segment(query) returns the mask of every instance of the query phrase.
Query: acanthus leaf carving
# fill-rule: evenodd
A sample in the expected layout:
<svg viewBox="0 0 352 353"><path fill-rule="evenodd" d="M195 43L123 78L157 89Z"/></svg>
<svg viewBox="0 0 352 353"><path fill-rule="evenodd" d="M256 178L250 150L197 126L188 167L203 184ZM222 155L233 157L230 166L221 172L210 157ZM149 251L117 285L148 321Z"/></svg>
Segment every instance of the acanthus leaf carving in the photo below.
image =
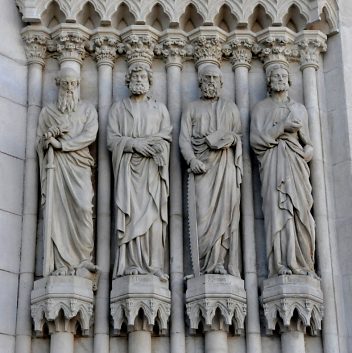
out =
<svg viewBox="0 0 352 353"><path fill-rule="evenodd" d="M297 41L297 45L299 49L300 59L301 68L302 70L307 67L312 67L318 70L319 64L319 59L320 53L326 52L327 48L326 40L326 36L320 32L314 34L314 36L309 35L304 33Z"/></svg>
<svg viewBox="0 0 352 353"><path fill-rule="evenodd" d="M32 31L30 27L22 33L22 38L25 43L25 50L27 59L29 64L34 63L38 63L43 66L45 63L46 54L47 50L47 46L49 37L48 33L44 30L33 30Z"/></svg>
<svg viewBox="0 0 352 353"><path fill-rule="evenodd" d="M92 37L92 45L94 53L95 58L98 64L98 65L105 64L112 66L114 65L114 62L117 56L118 45L119 43L116 35L108 34L98 34Z"/></svg>
<svg viewBox="0 0 352 353"><path fill-rule="evenodd" d="M213 63L220 66L222 60L223 50L223 40L219 36L215 35L205 35L201 34L192 42L194 51L193 53L194 59L196 66L198 66L204 63Z"/></svg>

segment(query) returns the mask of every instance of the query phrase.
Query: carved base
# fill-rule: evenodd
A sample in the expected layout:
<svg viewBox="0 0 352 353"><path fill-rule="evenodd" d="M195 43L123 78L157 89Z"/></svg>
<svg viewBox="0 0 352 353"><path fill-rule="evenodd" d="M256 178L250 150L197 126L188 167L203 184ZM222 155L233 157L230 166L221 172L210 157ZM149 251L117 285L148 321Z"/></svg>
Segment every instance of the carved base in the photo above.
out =
<svg viewBox="0 0 352 353"><path fill-rule="evenodd" d="M37 335L42 335L44 324L48 324L49 333L58 332L65 332L76 333L77 323L81 326L83 336L89 334L90 323L93 311L93 282L87 279L75 276L50 276L34 282L34 288L31 294L31 315L34 321L35 330Z"/></svg>
<svg viewBox="0 0 352 353"><path fill-rule="evenodd" d="M158 323L160 330L160 334L166 334L168 326L168 320L170 315L171 305L171 293L169 289L168 281L164 282L160 281L159 277L152 275L131 275L114 279L112 283L112 288L110 300L110 307L114 325L114 330L115 334L119 335L123 324L125 324L129 332L137 330L145 330L152 331L154 325ZM139 323L138 317L140 310L142 310L145 321L141 326Z"/></svg>
<svg viewBox="0 0 352 353"><path fill-rule="evenodd" d="M264 286L262 298L263 306L267 324L267 330L270 335L278 323L280 325L281 331L290 330L295 327L297 331L301 331L305 332L309 326L311 335L316 335L321 328L321 323L323 315L323 295L320 284L321 281L308 276L292 275L285 275L283 276L273 277L264 281ZM297 315L294 314L296 311Z"/></svg>
<svg viewBox="0 0 352 353"><path fill-rule="evenodd" d="M244 287L244 282L242 279L229 275L206 274L199 277L192 278L187 281L186 302L187 312L190 322L191 333L194 333L198 328L201 321L203 322L203 326L205 331L217 329L227 330L233 323L236 335L242 333L244 329L244 322L246 314L246 293ZM216 316L217 312L221 313L220 318Z"/></svg>

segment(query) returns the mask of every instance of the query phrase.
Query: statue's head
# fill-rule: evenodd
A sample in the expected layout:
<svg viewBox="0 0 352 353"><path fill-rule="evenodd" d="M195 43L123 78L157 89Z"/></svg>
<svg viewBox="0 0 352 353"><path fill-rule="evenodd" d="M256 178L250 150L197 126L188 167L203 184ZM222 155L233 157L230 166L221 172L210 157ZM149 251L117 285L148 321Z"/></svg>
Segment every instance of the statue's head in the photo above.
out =
<svg viewBox="0 0 352 353"><path fill-rule="evenodd" d="M125 80L126 84L133 95L143 95L149 92L150 88L152 84L152 72L150 68L147 64L141 63L135 63L130 66L126 75Z"/></svg>
<svg viewBox="0 0 352 353"><path fill-rule="evenodd" d="M198 72L198 76L199 86L201 90L203 98L207 99L211 99L218 98L223 84L223 78L221 70L214 64L205 64L199 68Z"/></svg>
<svg viewBox="0 0 352 353"><path fill-rule="evenodd" d="M272 94L272 92L279 92L288 91L290 84L291 86L291 81L290 74L287 67L285 65L281 64L274 64L267 67L266 71L267 83L267 87L269 94Z"/></svg>
<svg viewBox="0 0 352 353"><path fill-rule="evenodd" d="M59 91L57 105L58 109L63 113L70 113L76 110L79 100L79 88L80 80L79 73L73 69L69 68L64 68L60 70L59 74L56 78L56 83L59 87Z"/></svg>

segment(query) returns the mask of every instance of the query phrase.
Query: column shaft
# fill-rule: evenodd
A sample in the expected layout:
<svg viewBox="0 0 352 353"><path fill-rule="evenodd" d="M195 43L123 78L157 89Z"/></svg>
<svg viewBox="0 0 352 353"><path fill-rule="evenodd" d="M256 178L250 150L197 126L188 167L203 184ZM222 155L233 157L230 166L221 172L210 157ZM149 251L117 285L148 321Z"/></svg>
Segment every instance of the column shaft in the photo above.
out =
<svg viewBox="0 0 352 353"><path fill-rule="evenodd" d="M243 250L245 287L247 296L246 340L247 348L247 353L261 353L261 341L260 330L258 288L256 268L256 253L255 242L253 193L252 176L252 170L250 156L249 129L250 129L249 112L249 97L248 74L248 68L244 66L239 66L235 68L235 85L236 103L240 111L243 135L242 139L243 145L243 176L241 194L241 209Z"/></svg>
<svg viewBox="0 0 352 353"><path fill-rule="evenodd" d="M282 353L305 353L305 349L304 334L303 332L295 331L291 331L289 332L285 332L281 334L281 347Z"/></svg>
<svg viewBox="0 0 352 353"><path fill-rule="evenodd" d="M109 276L110 264L110 240L111 218L110 212L111 202L111 174L109 156L106 143L106 134L108 113L112 102L112 67L108 64L98 65L99 113L98 158L97 156L98 170L97 201L97 264L101 272L96 296L94 352L99 353L109 353Z"/></svg>
<svg viewBox="0 0 352 353"><path fill-rule="evenodd" d="M214 331L209 331L205 332L205 353L228 353L227 332L222 330L212 330Z"/></svg>
<svg viewBox="0 0 352 353"><path fill-rule="evenodd" d="M311 175L314 203L314 216L316 224L316 231L317 255L319 267L322 279L322 288L324 296L323 341L325 353L332 353L337 351L339 345L338 341L334 290L330 247L329 234L329 228L327 210L326 187L325 180L321 130L318 98L316 72L314 66L307 66L303 71L304 98L309 117L309 126L310 134L314 149L314 156L311 162Z"/></svg>
<svg viewBox="0 0 352 353"><path fill-rule="evenodd" d="M38 172L36 150L36 131L41 108L42 92L42 65L38 63L31 63L28 68L28 103L27 120L26 143L25 171L24 174L24 199L23 210L21 256L18 302L16 334L16 353L31 353L31 342L32 330L30 308L30 303L31 291L33 287L35 263L35 254L38 206L38 183L39 179Z"/></svg>
<svg viewBox="0 0 352 353"><path fill-rule="evenodd" d="M184 300L183 246L182 194L182 182L181 159L178 142L180 126L181 108L181 89L180 85L181 75L181 67L177 65L167 65L168 108L170 113L171 121L173 127L170 157L170 209L169 213L170 227L170 276L171 298L171 316L170 339L170 345L171 353L181 353L185 352Z"/></svg>
<svg viewBox="0 0 352 353"><path fill-rule="evenodd" d="M151 353L151 334L149 331L137 330L139 331L134 331L129 333L128 338L128 353Z"/></svg>
<svg viewBox="0 0 352 353"><path fill-rule="evenodd" d="M81 64L74 60L66 60L68 59L64 60L60 63L60 69L69 68L73 69L74 70L79 73L80 73L81 68Z"/></svg>
<svg viewBox="0 0 352 353"><path fill-rule="evenodd" d="M72 333L66 332L56 332L51 335L50 348L50 353L74 353L74 337Z"/></svg>

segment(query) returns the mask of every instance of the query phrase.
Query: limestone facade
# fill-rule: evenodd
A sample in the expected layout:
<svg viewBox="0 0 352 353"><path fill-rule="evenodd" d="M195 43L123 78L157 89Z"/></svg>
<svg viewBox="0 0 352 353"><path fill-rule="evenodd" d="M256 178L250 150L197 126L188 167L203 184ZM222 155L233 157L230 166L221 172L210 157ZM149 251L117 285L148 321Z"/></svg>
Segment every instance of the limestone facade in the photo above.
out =
<svg viewBox="0 0 352 353"><path fill-rule="evenodd" d="M0 309L0 351L6 353L54 353L63 351L71 353L193 352L260 353L352 353L351 297L352 271L351 251L352 201L351 91L352 63L351 27L352 5L348 0L252 0L248 1L222 0L146 0L54 0L5 0L1 12L0 73L1 90L0 99L0 196ZM146 278L133 275L112 279L117 243L112 231L115 222L112 204L114 181L110 154L106 146L106 129L111 106L129 96L125 75L130 65L143 60L153 71L152 97L167 106L173 128L170 152L170 179L168 209L168 227L165 251L165 270L170 279L160 285L156 277L148 274ZM189 103L200 99L197 71L204 62L219 65L223 76L222 98L237 104L241 118L243 170L241 189L240 234L240 278L193 277L187 222L187 167L180 153L178 141L182 114ZM99 268L99 282L94 293L90 281L82 278L70 279L61 286L59 277L43 277L43 213L40 208L40 184L35 142L38 118L42 107L56 102L58 91L54 78L64 67L73 69L80 74L80 98L93 104L98 112L99 128L97 141L89 148L95 161L92 180L95 192L93 214L95 239L93 261ZM292 83L289 96L306 107L314 153L310 168L316 230L315 270L321 280L293 275L268 279L268 269L259 167L249 142L251 111L267 94L265 69L273 63L284 63L289 69Z"/></svg>

